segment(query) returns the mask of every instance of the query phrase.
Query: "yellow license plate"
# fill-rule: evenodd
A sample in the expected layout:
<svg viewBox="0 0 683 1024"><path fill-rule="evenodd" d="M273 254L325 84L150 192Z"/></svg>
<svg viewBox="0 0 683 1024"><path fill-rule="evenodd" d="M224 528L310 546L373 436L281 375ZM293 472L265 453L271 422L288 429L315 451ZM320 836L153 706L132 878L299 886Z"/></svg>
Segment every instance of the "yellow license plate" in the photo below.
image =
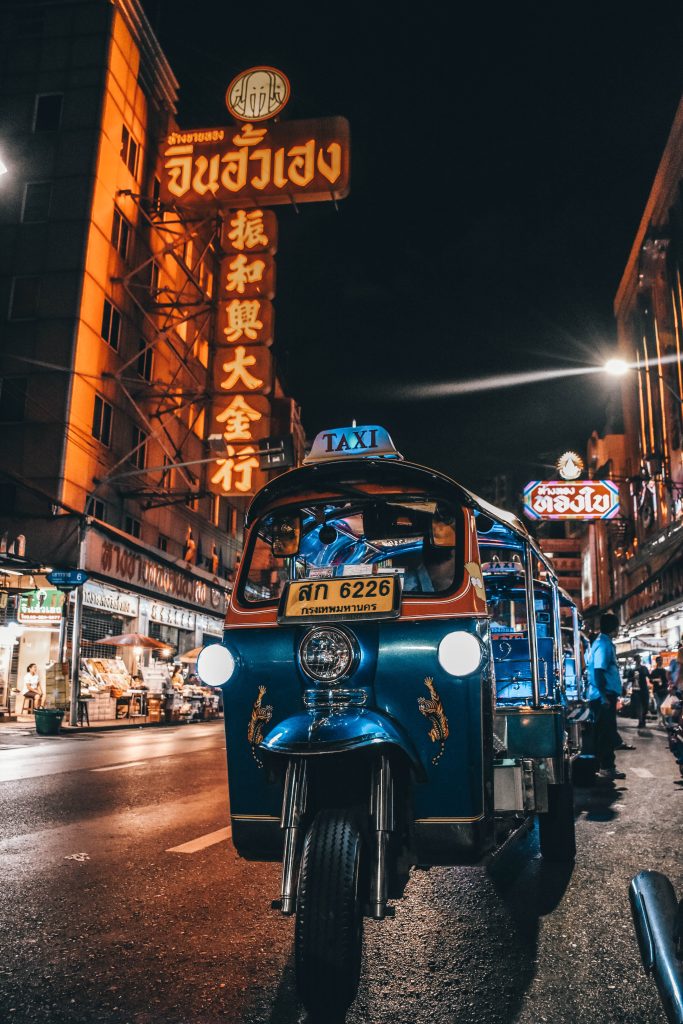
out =
<svg viewBox="0 0 683 1024"><path fill-rule="evenodd" d="M374 619L396 617L400 614L401 585L396 575L373 575L356 578L334 578L322 580L288 581L282 598L278 617L279 622L333 621L354 618Z"/></svg>

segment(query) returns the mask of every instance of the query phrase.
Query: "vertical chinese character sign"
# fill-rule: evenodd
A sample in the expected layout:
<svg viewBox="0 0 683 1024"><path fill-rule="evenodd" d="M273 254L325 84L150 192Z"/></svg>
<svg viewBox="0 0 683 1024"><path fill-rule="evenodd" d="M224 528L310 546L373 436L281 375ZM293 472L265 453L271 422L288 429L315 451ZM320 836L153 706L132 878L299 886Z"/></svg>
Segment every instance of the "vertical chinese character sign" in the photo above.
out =
<svg viewBox="0 0 683 1024"><path fill-rule="evenodd" d="M276 277L277 221L274 212L265 207L286 203L313 202L343 199L349 192L350 138L348 122L339 116L310 121L274 122L288 101L291 90L286 76L272 67L256 67L235 76L226 93L227 108L240 126L171 132L161 153L161 202L176 208L222 214L221 257L213 366L212 403L207 423L208 435L221 434L226 447L210 465L207 484L215 494L246 497L268 482L266 473L259 469L258 447L272 433L270 397L276 385L272 353Z"/></svg>

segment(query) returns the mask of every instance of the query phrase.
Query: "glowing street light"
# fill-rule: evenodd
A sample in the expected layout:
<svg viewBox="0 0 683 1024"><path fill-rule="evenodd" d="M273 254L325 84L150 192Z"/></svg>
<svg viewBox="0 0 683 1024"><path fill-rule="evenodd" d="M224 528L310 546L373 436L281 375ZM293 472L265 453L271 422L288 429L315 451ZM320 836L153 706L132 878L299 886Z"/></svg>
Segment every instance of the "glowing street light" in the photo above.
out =
<svg viewBox="0 0 683 1024"><path fill-rule="evenodd" d="M604 366L604 370L609 374L615 376L623 376L630 371L630 367L625 360L618 358L611 358Z"/></svg>
<svg viewBox="0 0 683 1024"><path fill-rule="evenodd" d="M0 176L4 175L4 174L8 173L8 167L0 157Z"/></svg>

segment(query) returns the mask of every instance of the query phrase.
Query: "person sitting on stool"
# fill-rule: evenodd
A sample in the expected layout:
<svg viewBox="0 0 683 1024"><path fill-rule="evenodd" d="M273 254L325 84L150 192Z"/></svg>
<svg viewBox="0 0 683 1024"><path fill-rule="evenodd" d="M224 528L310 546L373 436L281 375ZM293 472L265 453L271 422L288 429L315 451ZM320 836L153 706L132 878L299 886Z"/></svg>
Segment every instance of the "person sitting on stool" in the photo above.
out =
<svg viewBox="0 0 683 1024"><path fill-rule="evenodd" d="M36 663L31 663L28 667L27 671L24 677L22 692L23 701L22 706L22 713L23 713L28 697L34 710L41 708L43 693Z"/></svg>

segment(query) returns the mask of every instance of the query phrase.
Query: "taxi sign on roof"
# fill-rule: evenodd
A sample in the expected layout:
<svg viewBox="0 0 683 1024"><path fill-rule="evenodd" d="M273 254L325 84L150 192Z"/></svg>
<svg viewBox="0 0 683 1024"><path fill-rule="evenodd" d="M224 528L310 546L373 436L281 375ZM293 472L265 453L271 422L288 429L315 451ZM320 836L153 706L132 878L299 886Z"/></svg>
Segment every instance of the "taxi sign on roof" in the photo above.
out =
<svg viewBox="0 0 683 1024"><path fill-rule="evenodd" d="M316 436L310 454L303 460L304 464L309 464L345 458L381 458L402 459L386 429L376 425L347 427L324 430Z"/></svg>

